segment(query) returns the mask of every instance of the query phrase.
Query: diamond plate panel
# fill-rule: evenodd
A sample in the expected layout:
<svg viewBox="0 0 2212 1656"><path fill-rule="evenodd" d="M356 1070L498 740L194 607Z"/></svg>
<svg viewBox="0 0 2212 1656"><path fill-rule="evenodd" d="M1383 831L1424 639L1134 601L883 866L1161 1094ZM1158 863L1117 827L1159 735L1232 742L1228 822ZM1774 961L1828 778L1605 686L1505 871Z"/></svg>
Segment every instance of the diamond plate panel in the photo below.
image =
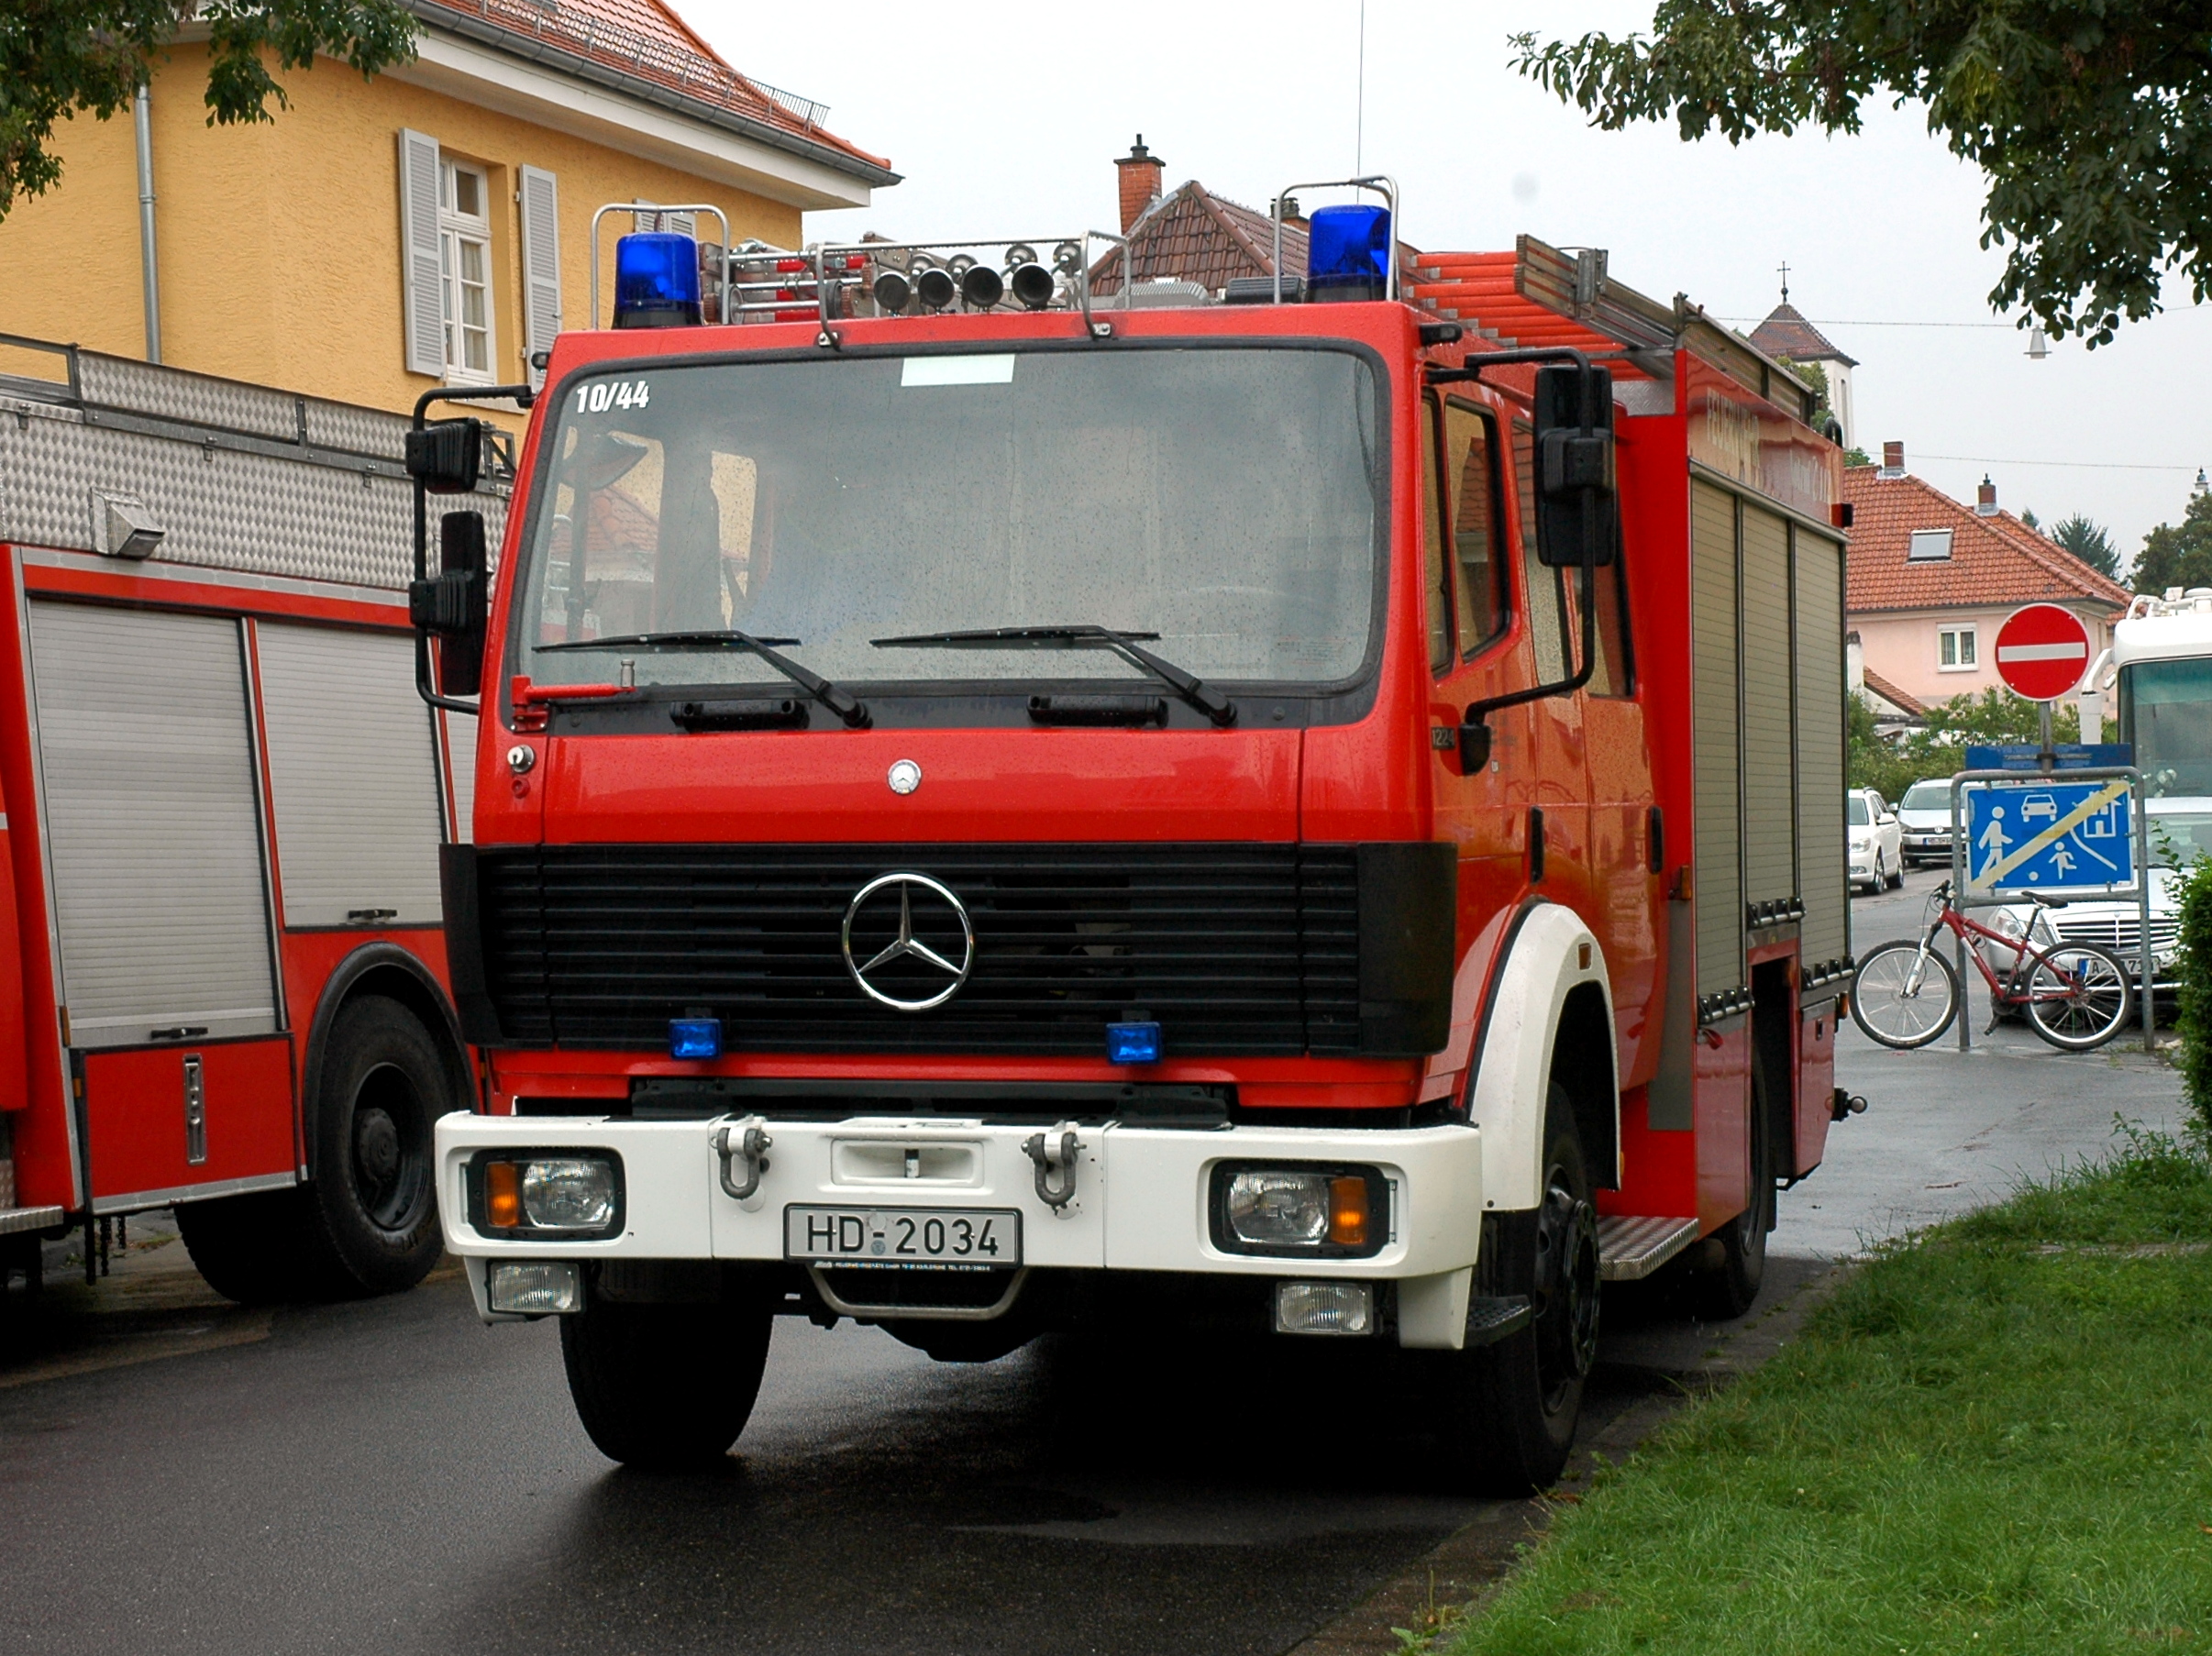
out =
<svg viewBox="0 0 2212 1656"><path fill-rule="evenodd" d="M299 398L291 393L97 353L78 353L80 392L85 403L169 419L180 420L287 442L297 442L300 429Z"/></svg>
<svg viewBox="0 0 2212 1656"><path fill-rule="evenodd" d="M137 495L169 532L154 560L248 573L403 590L412 572L412 491L404 479L376 476L306 458L283 458L87 425L74 409L0 398L0 540L93 551L90 491L96 486ZM488 538L496 546L503 527L505 500L481 491L467 502L486 515Z"/></svg>

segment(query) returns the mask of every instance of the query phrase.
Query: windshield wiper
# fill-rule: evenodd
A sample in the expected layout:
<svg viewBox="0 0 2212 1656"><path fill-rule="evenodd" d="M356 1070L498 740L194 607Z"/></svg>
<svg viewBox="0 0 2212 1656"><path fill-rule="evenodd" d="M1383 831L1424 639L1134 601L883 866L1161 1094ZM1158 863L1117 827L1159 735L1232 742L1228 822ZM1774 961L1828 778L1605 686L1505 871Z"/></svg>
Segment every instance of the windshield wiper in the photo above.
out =
<svg viewBox="0 0 2212 1656"><path fill-rule="evenodd" d="M1233 701L1190 674L1136 645L1137 640L1156 641L1160 635L1151 632L1123 633L1093 624L961 630L875 639L870 642L876 647L1074 648L1095 646L1110 649L1175 691L1179 698L1205 714L1218 728L1234 725L1238 712Z"/></svg>
<svg viewBox="0 0 2212 1656"><path fill-rule="evenodd" d="M851 729L868 728L873 722L864 702L835 686L832 682L780 653L773 646L800 644L801 639L786 637L758 637L735 628L629 635L582 640L566 640L534 646L541 652L630 648L651 650L712 647L735 648L753 655L811 694Z"/></svg>

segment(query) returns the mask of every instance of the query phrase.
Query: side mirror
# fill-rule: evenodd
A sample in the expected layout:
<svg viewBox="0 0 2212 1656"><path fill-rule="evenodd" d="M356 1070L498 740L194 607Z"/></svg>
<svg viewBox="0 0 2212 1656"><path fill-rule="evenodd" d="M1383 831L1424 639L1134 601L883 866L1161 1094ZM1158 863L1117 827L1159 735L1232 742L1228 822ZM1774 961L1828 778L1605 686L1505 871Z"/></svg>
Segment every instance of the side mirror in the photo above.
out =
<svg viewBox="0 0 2212 1656"><path fill-rule="evenodd" d="M1616 495L1611 378L1608 369L1557 364L1538 369L1534 403L1537 474L1536 546L1540 563L1550 568L1600 567L1614 560Z"/></svg>
<svg viewBox="0 0 2212 1656"><path fill-rule="evenodd" d="M474 490L482 471L484 423L472 417L434 423L404 435L404 461L408 475L418 484L431 493L464 493Z"/></svg>
<svg viewBox="0 0 2212 1656"><path fill-rule="evenodd" d="M488 557L484 518L480 512L469 511L446 513L440 523L441 573L409 584L410 614L415 627L437 641L438 689L444 695L467 697L481 693L488 614Z"/></svg>

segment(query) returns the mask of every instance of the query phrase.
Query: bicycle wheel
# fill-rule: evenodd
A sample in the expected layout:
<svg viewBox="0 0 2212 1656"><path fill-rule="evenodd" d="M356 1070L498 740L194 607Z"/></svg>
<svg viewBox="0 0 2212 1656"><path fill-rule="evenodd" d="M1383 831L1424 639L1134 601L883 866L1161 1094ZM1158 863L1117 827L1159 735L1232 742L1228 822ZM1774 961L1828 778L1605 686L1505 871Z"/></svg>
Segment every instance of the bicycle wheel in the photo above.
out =
<svg viewBox="0 0 2212 1656"><path fill-rule="evenodd" d="M2053 1045L2071 1051L2089 1051L2109 1041L2126 1024L2132 1002L2128 968L2116 955L2097 945L2070 943L2039 956L2028 976L2026 1014L2036 1032Z"/></svg>
<svg viewBox="0 0 2212 1656"><path fill-rule="evenodd" d="M1919 943L1897 941L1879 945L1861 959L1853 977L1850 1003L1852 1016L1862 1031L1875 1041L1892 1049L1907 1050L1924 1046L1941 1035L1955 1017L1960 999L1955 971L1942 956L1931 949L1923 962Z"/></svg>

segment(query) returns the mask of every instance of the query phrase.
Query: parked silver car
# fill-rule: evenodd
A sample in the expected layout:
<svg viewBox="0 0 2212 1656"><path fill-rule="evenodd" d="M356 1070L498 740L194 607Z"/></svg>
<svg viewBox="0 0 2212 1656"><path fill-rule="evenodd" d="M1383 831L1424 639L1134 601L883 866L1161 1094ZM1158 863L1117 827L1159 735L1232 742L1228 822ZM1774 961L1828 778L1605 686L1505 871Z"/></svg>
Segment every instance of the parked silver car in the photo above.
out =
<svg viewBox="0 0 2212 1656"><path fill-rule="evenodd" d="M1932 778L1913 783L1898 802L1896 812L1901 831L1900 850L1902 865L1908 868L1929 864L1949 865L1952 857L1951 807L1950 785L1947 779Z"/></svg>
<svg viewBox="0 0 2212 1656"><path fill-rule="evenodd" d="M1846 790L1849 879L1868 894L1902 885L1904 877L1901 852L1901 834L1897 819L1878 791L1868 787Z"/></svg>

